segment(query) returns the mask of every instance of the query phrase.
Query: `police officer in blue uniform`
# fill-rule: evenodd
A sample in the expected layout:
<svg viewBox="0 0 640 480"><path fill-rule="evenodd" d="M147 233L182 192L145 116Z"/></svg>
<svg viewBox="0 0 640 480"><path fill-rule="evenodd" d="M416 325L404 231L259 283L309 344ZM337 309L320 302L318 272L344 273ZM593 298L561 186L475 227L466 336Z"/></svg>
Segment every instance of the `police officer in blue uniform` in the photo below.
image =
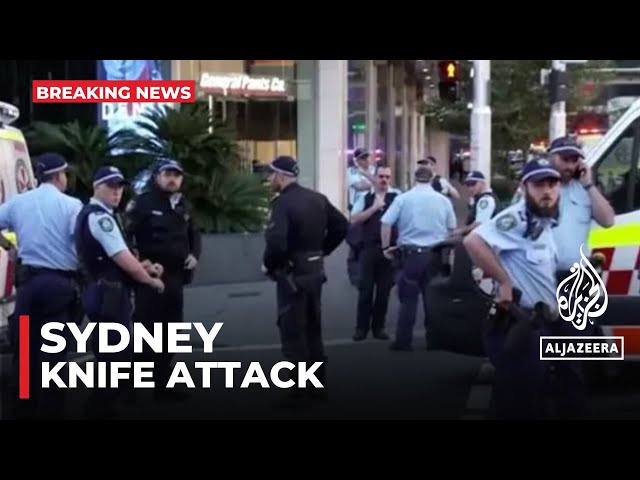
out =
<svg viewBox="0 0 640 480"><path fill-rule="evenodd" d="M418 297L422 295L426 327L428 323L426 289L428 282L440 267L441 263L440 255L432 247L444 241L456 227L456 217L451 203L448 198L434 190L430 183L433 177L433 169L420 165L415 172L415 187L396 197L381 219L381 248L387 258L392 259L396 248L398 248L402 266L397 283L398 295L401 304L399 313L395 341L389 346L393 350L412 350L413 329L416 317ZM397 247L391 245L393 225L397 227L398 233Z"/></svg>
<svg viewBox="0 0 640 480"><path fill-rule="evenodd" d="M361 241L359 289L356 329L353 337L354 341L364 340L370 330L375 338L385 340L389 338L384 328L385 327L389 296L393 285L393 264L382 254L380 235L380 220L394 200L402 192L390 186L391 176L391 168L384 166L378 166L376 172L374 189L356 202L351 213L351 223L361 224ZM390 245L395 245L397 232L394 228Z"/></svg>
<svg viewBox="0 0 640 480"><path fill-rule="evenodd" d="M526 312L531 312L539 301L547 305L550 312L557 315L556 282L557 253L552 230L557 223L560 188L560 174L547 159L539 158L528 162L523 169L521 184L525 197L492 219L473 230L464 240L464 245L475 264L497 282L496 302L502 311L506 311L513 302L513 288L521 292L519 306ZM543 414L543 396L547 372L546 365L540 360L539 338L545 329L529 331L524 337L523 346L514 350L506 348L507 338L514 328L513 317L506 314L507 322L493 324L487 329L486 346L490 361L495 367L494 397L497 418L537 418Z"/></svg>
<svg viewBox="0 0 640 480"><path fill-rule="evenodd" d="M75 243L87 284L83 294L83 306L91 322L117 322L129 328L132 308L131 301L132 288L136 283L146 285L159 292L164 291L164 283L158 278L162 273L162 266L148 262L142 264L133 254L126 242L121 223L115 211L121 200L126 181L119 169L112 166L101 167L95 172L93 185L94 195L78 216L75 229ZM86 414L91 417L113 417L117 391L110 388L100 389L95 388L92 392L87 408ZM99 335L97 328L92 335L92 350L98 362L133 361L130 350L118 354L102 353L98 350ZM109 332L113 335L108 340L110 344L116 344L119 340L119 335L115 332Z"/></svg>
<svg viewBox="0 0 640 480"><path fill-rule="evenodd" d="M283 156L275 159L270 165L270 181L272 189L279 194L272 203L271 216L265 232L265 249L263 257L263 272L277 282L278 324L284 358L292 363L306 362L309 367L315 362L324 362L315 374L325 388L320 390L313 389L291 388L286 391L289 395L280 406L304 405L310 398L326 398L326 358L322 336L322 286L326 280L324 269L324 258L332 253L345 238L349 222L330 202L324 195L297 184L298 168L297 162L291 157ZM296 378L292 371L292 378Z"/></svg>
<svg viewBox="0 0 640 480"><path fill-rule="evenodd" d="M479 171L472 171L466 178L464 183L471 195L468 215L465 226L461 232L464 235L480 225L490 220L496 213L498 206L497 198L491 189L487 184L486 179L483 173Z"/></svg>
<svg viewBox="0 0 640 480"><path fill-rule="evenodd" d="M568 277L573 264L580 261L580 247L584 244L583 253L587 254L589 233L593 219L600 226L606 228L611 227L615 221L615 212L608 201L594 184L591 170L583 161L584 155L576 139L570 136L566 136L553 140L548 149L553 163L561 175L561 189L559 205L560 213L558 225L553 231L558 253L558 267L557 278L559 283ZM558 384L567 387L558 393L558 415L563 418L581 416L586 407L586 389L582 361L561 361L555 366L557 376L562 379ZM587 321L584 330L578 330L569 322L558 322L554 327L553 335L595 335L595 326Z"/></svg>
<svg viewBox="0 0 640 480"><path fill-rule="evenodd" d="M35 169L40 183L37 188L15 196L0 206L0 229L12 229L18 237L18 256L20 263L15 311L12 317L11 336L17 341L19 315L29 315L30 391L30 400L19 400L17 415L28 417L39 415L46 417L61 417L64 413L64 391L54 385L46 389L41 389L41 363L46 361L52 363L66 360L66 351L59 354L46 354L40 351L43 342L40 333L42 325L49 322L67 323L77 320L78 290L77 275L78 263L72 236L76 218L83 205L80 201L63 193L67 187L67 161L60 155L48 152L35 160ZM18 397L16 390L2 388L13 397L7 405L13 404Z"/></svg>

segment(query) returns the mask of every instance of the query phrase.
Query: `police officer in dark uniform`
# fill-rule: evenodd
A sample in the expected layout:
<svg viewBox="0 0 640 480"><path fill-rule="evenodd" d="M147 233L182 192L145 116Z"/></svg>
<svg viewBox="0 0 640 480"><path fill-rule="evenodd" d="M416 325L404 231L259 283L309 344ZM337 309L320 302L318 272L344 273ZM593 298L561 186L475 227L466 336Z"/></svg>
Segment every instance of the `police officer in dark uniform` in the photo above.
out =
<svg viewBox="0 0 640 480"><path fill-rule="evenodd" d="M87 284L83 294L83 307L91 322L116 322L129 327L131 316L131 299L132 287L136 284L147 285L156 291L162 291L164 287L163 282L157 278L159 271L157 267L149 264L143 265L135 257L126 243L122 226L115 212L121 200L124 186L127 182L118 168L111 166L97 168L93 183L94 195L84 207L78 216L75 231L75 242L81 265ZM86 415L90 417L109 417L114 415L114 404L118 391L110 388L95 388L87 404ZM99 331L95 330L92 336L92 349L97 361L107 362L107 373L109 369L109 363L115 361L132 361L130 351L113 354L99 352ZM115 332L110 332L109 344L118 343L119 335Z"/></svg>
<svg viewBox="0 0 640 480"><path fill-rule="evenodd" d="M272 204L271 216L265 234L266 246L263 258L263 271L277 282L278 324L284 358L295 364L305 361L309 367L315 362L323 362L322 367L316 371L316 377L326 386L326 360L321 329L321 301L322 285L326 280L322 258L333 252L345 238L349 222L323 195L299 185L296 180L298 173L297 163L292 157L283 156L275 159L270 165L270 186L279 194ZM287 391L296 405L308 398L303 389L291 388ZM326 390L308 389L312 396L322 396ZM297 378L294 369L291 373L292 380Z"/></svg>
<svg viewBox="0 0 640 480"><path fill-rule="evenodd" d="M183 295L184 285L190 282L201 252L201 237L195 227L189 206L180 190L182 185L184 172L180 164L174 160L167 159L159 162L154 169L153 185L150 190L135 197L127 207L125 215L125 226L128 237L139 254L140 260L147 260L154 264L160 264L164 269L161 277L165 285L165 291L161 294L154 290L143 285L136 288L136 308L134 314L134 322L142 322L151 332L154 322L170 323L183 321ZM167 332L165 327L163 335L164 345L161 353L155 353L145 345L145 350L136 361L145 361L154 362L155 399L160 401L183 400L187 397L185 392L165 388L171 373L171 363L173 354L167 352L166 340Z"/></svg>
<svg viewBox="0 0 640 480"><path fill-rule="evenodd" d="M387 209L401 192L395 189L390 188L391 168L384 166L379 166L376 170L374 190L359 198L351 212L351 222L362 225L361 235L362 249L360 256L360 275L358 305L356 329L353 337L354 341L360 341L365 339L370 329L374 337L383 340L389 339L388 335L384 330L390 292L393 286L393 264L382 254L380 232L381 228L380 220ZM394 245L397 238L397 232L394 228L390 245Z"/></svg>
<svg viewBox="0 0 640 480"><path fill-rule="evenodd" d="M0 206L0 229L8 228L15 232L18 239L18 261L20 268L17 277L17 294L16 303L9 327L12 339L17 343L18 337L18 322L21 315L29 315L29 386L28 399L19 399L15 414L20 417L42 416L48 418L61 418L64 413L64 390L53 385L41 390L41 362L55 363L66 360L66 351L56 354L47 354L41 351L42 344L41 327L48 322L68 323L77 319L78 294L77 273L78 264L72 237L76 216L83 206L80 201L63 193L67 187L66 171L68 167L66 160L58 154L48 153L36 159L35 166L40 185L35 189L16 195ZM3 387L2 391L12 395L6 399L6 405L13 405L18 398L18 391Z"/></svg>

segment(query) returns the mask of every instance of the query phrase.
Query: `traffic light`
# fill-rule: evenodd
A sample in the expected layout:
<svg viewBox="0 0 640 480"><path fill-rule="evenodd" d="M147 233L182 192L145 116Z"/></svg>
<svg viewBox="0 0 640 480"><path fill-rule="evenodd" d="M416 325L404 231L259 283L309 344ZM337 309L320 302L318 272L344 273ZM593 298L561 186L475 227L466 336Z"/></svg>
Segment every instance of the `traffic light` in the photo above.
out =
<svg viewBox="0 0 640 480"><path fill-rule="evenodd" d="M439 94L441 99L446 101L453 102L457 101L459 98L459 67L457 61L453 60L444 60L438 62L439 78Z"/></svg>
<svg viewBox="0 0 640 480"><path fill-rule="evenodd" d="M568 97L568 79L567 72L554 69L552 69L549 74L549 91L550 103L552 104L566 101Z"/></svg>

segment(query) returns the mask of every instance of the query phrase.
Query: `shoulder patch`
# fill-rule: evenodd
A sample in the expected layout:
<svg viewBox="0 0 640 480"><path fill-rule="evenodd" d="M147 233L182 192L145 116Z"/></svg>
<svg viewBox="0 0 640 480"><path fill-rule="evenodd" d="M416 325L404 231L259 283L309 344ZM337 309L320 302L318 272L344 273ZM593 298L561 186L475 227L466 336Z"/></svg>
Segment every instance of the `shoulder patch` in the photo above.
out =
<svg viewBox="0 0 640 480"><path fill-rule="evenodd" d="M99 219L98 223L101 229L105 232L109 232L113 231L114 227L114 224L112 220L109 216L103 216L103 217Z"/></svg>
<svg viewBox="0 0 640 480"><path fill-rule="evenodd" d="M513 214L510 213L503 215L496 219L496 226L499 230L503 231L507 231L512 229L516 226L518 222L516 218Z"/></svg>
<svg viewBox="0 0 640 480"><path fill-rule="evenodd" d="M483 199L479 202L478 207L478 208L482 209L486 208L488 204L488 200L487 199Z"/></svg>

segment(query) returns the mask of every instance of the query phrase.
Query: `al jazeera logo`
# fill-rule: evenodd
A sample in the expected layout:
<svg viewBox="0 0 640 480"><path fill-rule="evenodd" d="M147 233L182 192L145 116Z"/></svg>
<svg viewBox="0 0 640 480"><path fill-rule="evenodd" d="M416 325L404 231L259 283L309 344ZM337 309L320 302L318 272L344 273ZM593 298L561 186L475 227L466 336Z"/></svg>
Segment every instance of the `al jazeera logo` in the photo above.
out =
<svg viewBox="0 0 640 480"><path fill-rule="evenodd" d="M560 321L570 322L577 332L585 332L588 325L594 325L594 320L602 316L608 307L608 296L605 285L600 275L583 252L584 245L581 245L580 251L581 261L573 264L570 270L570 275L559 284L556 292ZM592 336L579 334L575 336L540 336L540 360L624 360L624 336Z"/></svg>

